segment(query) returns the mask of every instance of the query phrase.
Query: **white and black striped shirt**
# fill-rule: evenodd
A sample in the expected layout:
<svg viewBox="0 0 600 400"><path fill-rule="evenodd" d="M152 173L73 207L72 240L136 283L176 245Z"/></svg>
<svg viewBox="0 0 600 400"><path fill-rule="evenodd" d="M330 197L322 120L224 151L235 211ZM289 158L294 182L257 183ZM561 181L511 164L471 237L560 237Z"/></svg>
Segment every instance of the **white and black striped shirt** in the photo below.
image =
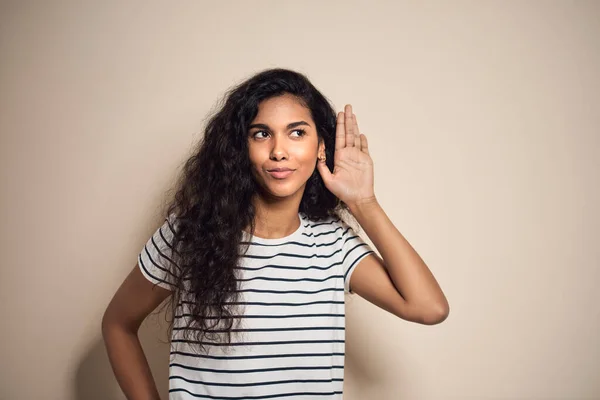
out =
<svg viewBox="0 0 600 400"><path fill-rule="evenodd" d="M208 345L208 354L197 352L184 340L180 330L174 329L171 342L170 381L170 399L272 399L283 398L306 399L342 399L345 349L345 316L344 293L352 293L349 286L350 276L361 259L373 251L349 225L336 217L315 223L299 212L301 222L299 228L286 238L266 239L244 233L244 240L251 243L248 250L242 257L238 277L241 282L242 320L240 337L232 336L233 351L225 352L218 343ZM173 234L171 221L166 221L147 242L138 257L139 266L146 278L162 287L169 289L166 258L169 254ZM175 318L174 327L181 326L182 321Z"/></svg>

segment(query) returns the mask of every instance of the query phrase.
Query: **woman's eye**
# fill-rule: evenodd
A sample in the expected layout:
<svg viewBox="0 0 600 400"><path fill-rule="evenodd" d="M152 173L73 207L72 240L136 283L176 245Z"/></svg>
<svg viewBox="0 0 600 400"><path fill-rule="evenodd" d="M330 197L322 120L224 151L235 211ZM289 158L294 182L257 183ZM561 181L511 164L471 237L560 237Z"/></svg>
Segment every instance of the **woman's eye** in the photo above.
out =
<svg viewBox="0 0 600 400"><path fill-rule="evenodd" d="M296 129L298 130L293 130L292 133L297 133L299 134L295 137L301 137L305 135L306 133L305 131L301 129ZM264 131L256 131L252 136L255 138L262 138L257 136L260 134L263 134L267 135L269 134Z"/></svg>
<svg viewBox="0 0 600 400"><path fill-rule="evenodd" d="M258 131L254 133L253 136L253 137L257 137L257 135L261 133L266 133L263 131Z"/></svg>
<svg viewBox="0 0 600 400"><path fill-rule="evenodd" d="M300 129L292 131L295 132L299 132L299 135L298 136L300 137L304 135L305 133L305 131Z"/></svg>

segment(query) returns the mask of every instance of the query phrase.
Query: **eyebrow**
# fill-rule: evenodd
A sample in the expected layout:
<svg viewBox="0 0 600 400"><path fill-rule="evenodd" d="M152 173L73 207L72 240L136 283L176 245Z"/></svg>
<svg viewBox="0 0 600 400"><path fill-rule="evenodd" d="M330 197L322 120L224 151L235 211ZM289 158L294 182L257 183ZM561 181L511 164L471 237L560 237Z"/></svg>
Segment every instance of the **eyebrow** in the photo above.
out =
<svg viewBox="0 0 600 400"><path fill-rule="evenodd" d="M302 125L310 126L311 125L304 121L296 121L298 122L293 122L287 125L286 129L291 129L296 127ZM253 124L248 129L257 128L268 130L272 130L271 129L268 125L264 124Z"/></svg>

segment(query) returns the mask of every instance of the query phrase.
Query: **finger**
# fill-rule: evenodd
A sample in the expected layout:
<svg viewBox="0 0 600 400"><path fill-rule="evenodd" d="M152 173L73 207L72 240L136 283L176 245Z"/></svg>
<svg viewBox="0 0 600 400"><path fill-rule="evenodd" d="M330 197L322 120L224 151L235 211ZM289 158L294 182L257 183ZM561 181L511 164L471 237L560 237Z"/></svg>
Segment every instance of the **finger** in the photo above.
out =
<svg viewBox="0 0 600 400"><path fill-rule="evenodd" d="M368 144L367 137L363 134L360 135L361 141L361 149L364 153L369 154Z"/></svg>
<svg viewBox="0 0 600 400"><path fill-rule="evenodd" d="M356 114L353 113L352 116L354 127L354 131L357 136L361 135L360 134L360 132L357 121Z"/></svg>
<svg viewBox="0 0 600 400"><path fill-rule="evenodd" d="M357 120L356 121L356 116L353 112L352 116L352 120L354 128L353 130L355 135L355 147L358 147L359 151L361 149L360 132L358 129Z"/></svg>
<svg viewBox="0 0 600 400"><path fill-rule="evenodd" d="M341 149L345 147L346 143L344 121L344 114L343 112L339 112L337 116L336 128L335 145L335 150Z"/></svg>
<svg viewBox="0 0 600 400"><path fill-rule="evenodd" d="M354 130L354 125L352 119L352 108L350 104L346 104L344 114L345 115L344 119L346 136L346 147L354 147L355 140L354 135L355 137Z"/></svg>

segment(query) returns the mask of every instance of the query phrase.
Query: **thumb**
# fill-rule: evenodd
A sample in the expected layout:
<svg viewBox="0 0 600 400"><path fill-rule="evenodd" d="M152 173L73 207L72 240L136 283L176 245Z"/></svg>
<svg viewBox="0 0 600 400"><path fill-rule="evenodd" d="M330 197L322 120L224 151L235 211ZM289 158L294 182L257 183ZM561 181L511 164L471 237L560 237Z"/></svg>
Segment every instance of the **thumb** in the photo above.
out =
<svg viewBox="0 0 600 400"><path fill-rule="evenodd" d="M332 174L324 161L318 161L317 164L317 168L326 186L329 186L329 184L332 178Z"/></svg>

